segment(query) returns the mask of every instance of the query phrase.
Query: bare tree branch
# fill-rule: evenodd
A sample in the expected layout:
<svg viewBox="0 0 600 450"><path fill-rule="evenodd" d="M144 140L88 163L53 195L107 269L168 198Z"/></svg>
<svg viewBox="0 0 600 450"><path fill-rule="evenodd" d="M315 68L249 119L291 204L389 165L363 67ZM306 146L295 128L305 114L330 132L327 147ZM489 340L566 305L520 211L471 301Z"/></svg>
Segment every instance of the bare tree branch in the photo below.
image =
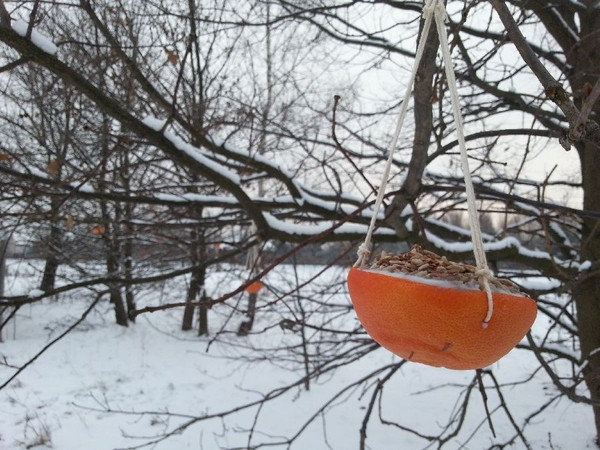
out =
<svg viewBox="0 0 600 450"><path fill-rule="evenodd" d="M562 86L550 73L544 66L535 53L531 48L515 22L505 2L500 0L489 0L492 5L497 12L504 26L509 37L519 52L526 63L536 76L544 88L547 96L552 101L561 109L570 125L568 139L573 142L577 142L581 140L588 140L600 146L600 127L597 122L588 119L584 124L580 123L581 113Z"/></svg>

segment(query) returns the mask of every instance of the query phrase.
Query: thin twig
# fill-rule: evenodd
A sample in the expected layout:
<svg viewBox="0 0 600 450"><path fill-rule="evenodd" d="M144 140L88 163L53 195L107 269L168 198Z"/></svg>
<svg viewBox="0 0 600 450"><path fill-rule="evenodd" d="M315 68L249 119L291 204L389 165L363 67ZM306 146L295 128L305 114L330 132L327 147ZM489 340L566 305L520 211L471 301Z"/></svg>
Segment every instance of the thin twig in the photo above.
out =
<svg viewBox="0 0 600 450"><path fill-rule="evenodd" d="M351 164L355 171L367 184L373 192L373 193L377 194L377 189L373 185L368 179L364 173L364 171L359 168L348 154L339 141L336 134L336 118L337 108L338 104L341 99L340 95L335 95L332 116L332 122L331 126L332 134L332 138L336 146L336 149L339 150L346 159Z"/></svg>
<svg viewBox="0 0 600 450"><path fill-rule="evenodd" d="M578 122L578 126L583 125L587 122L588 118L591 113L594 106L596 102L600 97L600 76L596 82L594 86L590 92L587 96L585 101L581 109L580 116Z"/></svg>
<svg viewBox="0 0 600 450"><path fill-rule="evenodd" d="M382 395L383 388L385 384L394 374L406 361L406 360L399 364L398 364L390 368L389 372L382 378L377 380L376 384L370 399L366 412L365 412L360 430L360 442L359 446L360 450L365 450L366 446L367 432L368 423L373 411L375 403L378 397Z"/></svg>
<svg viewBox="0 0 600 450"><path fill-rule="evenodd" d="M486 370L486 373L490 376L495 386L497 395L498 395L502 408L505 412L509 420L523 444L527 450L532 450L531 446L527 440L523 432L524 430L524 426L522 427L518 425L509 409L501 390L499 383L495 376L491 370Z"/></svg>
<svg viewBox="0 0 600 450"><path fill-rule="evenodd" d="M39 352L23 365L10 377L0 386L0 391L9 384L34 362L51 347L56 343L62 339L78 326L81 323L85 320L88 315L94 308L100 300L108 291L105 291L98 293L95 299L83 313L79 319L70 326L62 333L43 347Z"/></svg>
<svg viewBox="0 0 600 450"><path fill-rule="evenodd" d="M29 58L25 57L21 57L16 60L9 63L1 67L0 68L0 73L6 72L11 70L19 66L28 62L29 62ZM0 8L0 12L1 14L1 10Z"/></svg>
<svg viewBox="0 0 600 450"><path fill-rule="evenodd" d="M552 368L544 358L542 354L542 350L534 340L530 332L526 335L530 346L535 356L540 364L561 394L565 395L570 400L575 403L580 403L597 406L590 398L580 395L576 393L576 385L572 386L565 386L562 382L560 377Z"/></svg>
<svg viewBox="0 0 600 450"><path fill-rule="evenodd" d="M36 0L34 3L32 10L30 14L30 19L27 28L25 37L30 40L33 30L34 25L37 14L37 12L39 8L40 0Z"/></svg>
<svg viewBox="0 0 600 450"><path fill-rule="evenodd" d="M478 384L479 391L482 397L484 407L489 427L491 431L494 438L497 437L494 426L492 420L488 405L488 399L482 377L482 369L476 369L476 376Z"/></svg>
<svg viewBox="0 0 600 450"><path fill-rule="evenodd" d="M568 149L570 142L576 142L585 139L600 145L600 127L596 121L579 122L583 116L563 87L551 74L540 60L529 44L516 23L505 1L499 0L489 0L502 22L510 39L527 65L538 79L545 90L546 96L556 104L563 113L569 124L569 134L563 145Z"/></svg>
<svg viewBox="0 0 600 450"><path fill-rule="evenodd" d="M366 202L350 214L338 221L330 227L320 233L311 236L301 242L286 253L276 259L262 270L235 289L216 299L212 300L207 304L202 304L210 308L217 304L223 303L230 298L235 296L240 293L244 292L247 287L253 283L258 281L276 267L305 247L315 242L317 242L334 233L337 229L357 216L365 209L370 206L374 202ZM160 311L188 305L199 306L200 302L177 302L156 306L148 306L131 312L135 316L144 313ZM390 193L387 196L394 194Z"/></svg>

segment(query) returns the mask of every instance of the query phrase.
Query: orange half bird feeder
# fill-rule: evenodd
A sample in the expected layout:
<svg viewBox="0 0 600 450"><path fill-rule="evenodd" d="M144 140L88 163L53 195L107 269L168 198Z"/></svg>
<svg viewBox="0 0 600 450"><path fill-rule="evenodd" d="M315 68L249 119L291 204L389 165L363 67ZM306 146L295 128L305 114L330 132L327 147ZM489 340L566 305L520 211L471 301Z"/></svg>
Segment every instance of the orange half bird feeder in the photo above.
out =
<svg viewBox="0 0 600 450"><path fill-rule="evenodd" d="M405 359L429 365L463 370L483 368L495 362L517 345L530 328L537 314L536 302L523 294L508 280L490 279L494 312L486 323L485 318L488 313L487 293L479 288L476 267L453 262L415 246L410 252L399 256L382 255L372 266L377 268L352 268L348 275L348 288L358 318L371 337L385 348ZM425 271L423 275L411 275Z"/></svg>
<svg viewBox="0 0 600 450"><path fill-rule="evenodd" d="M382 346L404 359L433 366L462 370L483 368L497 361L518 344L532 326L537 314L536 302L521 292L510 281L494 278L488 269L468 161L456 85L445 26L445 8L441 0L428 0L423 8L424 22L422 36L427 36L433 20L436 24L452 105L464 176L470 227L476 266L452 262L417 246L407 253L395 256L383 254L371 264L367 264L375 222L382 202L399 135L405 116L418 65L423 54L425 39L421 39L416 54L413 70L399 116L371 221L364 243L359 248L357 262L348 275L348 290L358 318L369 335Z"/></svg>
<svg viewBox="0 0 600 450"><path fill-rule="evenodd" d="M247 286L245 289L246 292L250 294L258 294L262 289L265 285L263 283L259 281L255 281Z"/></svg>

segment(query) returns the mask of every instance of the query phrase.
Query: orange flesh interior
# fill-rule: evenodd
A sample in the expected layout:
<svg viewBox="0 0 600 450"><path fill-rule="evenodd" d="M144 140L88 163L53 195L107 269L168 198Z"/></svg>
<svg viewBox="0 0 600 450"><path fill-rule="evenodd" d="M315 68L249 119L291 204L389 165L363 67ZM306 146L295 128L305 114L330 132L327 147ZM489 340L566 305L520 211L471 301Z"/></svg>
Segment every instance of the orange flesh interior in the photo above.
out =
<svg viewBox="0 0 600 450"><path fill-rule="evenodd" d="M487 298L485 292L478 290L455 289L430 285L389 275L352 268L348 276L348 287L357 316L369 335L382 346L404 359L430 365L462 370L483 368L498 360L518 344L533 324L537 314L536 302L527 297L497 292L493 293L494 307L493 316L487 327L483 327L483 320L487 312Z"/></svg>

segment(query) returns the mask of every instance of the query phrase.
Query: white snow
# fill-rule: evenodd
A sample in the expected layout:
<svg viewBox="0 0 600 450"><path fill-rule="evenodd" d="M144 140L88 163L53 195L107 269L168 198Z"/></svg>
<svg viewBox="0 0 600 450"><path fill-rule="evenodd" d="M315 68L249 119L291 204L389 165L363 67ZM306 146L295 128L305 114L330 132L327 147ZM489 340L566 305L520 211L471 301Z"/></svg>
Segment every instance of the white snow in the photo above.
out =
<svg viewBox="0 0 600 450"><path fill-rule="evenodd" d="M575 7L580 10L585 10L588 8L584 4L577 0L566 0L567 3L569 3ZM595 7L599 7L600 6L600 2L597 1L594 5Z"/></svg>
<svg viewBox="0 0 600 450"><path fill-rule="evenodd" d="M525 211L531 212L534 216L539 216L541 212L537 207L530 205L526 203L520 202L516 201L518 202L514 202L514 206Z"/></svg>
<svg viewBox="0 0 600 450"><path fill-rule="evenodd" d="M221 139L217 139L209 136L206 137L216 146L221 147L227 152L250 158L262 164L270 167L281 173L284 176L291 180L293 184L300 188L301 185L294 178L294 174L288 171L267 157L263 155L256 153L251 154L249 151L229 145L225 145L225 141Z"/></svg>
<svg viewBox="0 0 600 450"><path fill-rule="evenodd" d="M27 169L31 174L41 178L47 179L51 179L47 173L41 170L40 170L33 166L28 166Z"/></svg>
<svg viewBox="0 0 600 450"><path fill-rule="evenodd" d="M443 221L430 218L426 218L425 221L427 222L446 229L454 233L464 236L471 236L470 230L466 229L463 227L454 225ZM482 239L489 241L493 239L493 236L487 233L482 233Z"/></svg>
<svg viewBox="0 0 600 450"><path fill-rule="evenodd" d="M191 202L211 203L211 202L228 204L235 205L239 203L237 199L231 196L206 195L195 193L172 194L166 193L158 193L154 195L154 198L165 201L186 203Z"/></svg>
<svg viewBox="0 0 600 450"><path fill-rule="evenodd" d="M560 13L554 6L550 6L549 9L554 16L560 22L564 29L566 29L568 33L575 42L579 42L580 40L578 33L577 35L577 30L572 29L567 23L564 19L562 15Z"/></svg>
<svg viewBox="0 0 600 450"><path fill-rule="evenodd" d="M28 294L28 298L35 298L44 295L44 291L43 291L39 289L31 289Z"/></svg>
<svg viewBox="0 0 600 450"><path fill-rule="evenodd" d="M204 166L228 179L234 183L239 185L241 181L238 175L228 170L224 167L204 155L201 149L186 142L181 138L170 131L166 130L162 132L166 138L181 151L188 155ZM157 131L161 131L165 124L165 121L157 118L148 116L142 120L145 125Z"/></svg>
<svg viewBox="0 0 600 450"><path fill-rule="evenodd" d="M308 204L320 207L333 212L338 210L348 215L353 214L358 208L354 206L330 200L324 200L308 193L303 189L301 188L300 192L301 192L303 200ZM364 209L357 215L364 217L372 217L373 213L372 209ZM378 214L378 219L382 221L385 217L385 211L380 210Z"/></svg>
<svg viewBox="0 0 600 450"><path fill-rule="evenodd" d="M372 269L361 269L362 271L379 274L395 278L403 279L431 286L434 286L446 289L472 291L479 290L481 289L478 283L468 284L455 283L452 281L427 278L412 275L399 272L390 272L382 270ZM507 292L503 290L493 287L492 292Z"/></svg>
<svg viewBox="0 0 600 450"><path fill-rule="evenodd" d="M225 147L225 142L206 137L217 146L223 147L224 151L243 156L248 157L279 172L290 179L302 197L297 199L290 196L283 196L272 200L279 201L290 201L299 205L308 204L332 211L340 211L349 215L356 211L357 207L344 202L359 204L363 201L358 197L344 193L340 194L339 201L325 200L319 197L330 197L331 193L321 191L305 186L294 179L293 175L264 155L256 154L229 145ZM239 184L241 178L211 160L207 160L203 154L203 150L185 143L181 138L166 130L163 134L178 148L196 159L203 164L208 165L215 171L220 171L224 175ZM164 120L149 116L143 119L144 124L157 131L162 130L166 122ZM372 209L364 209L358 214L363 217L372 217ZM386 216L381 210L378 216L381 220ZM223 158L222 155L215 155L216 158Z"/></svg>
<svg viewBox="0 0 600 450"><path fill-rule="evenodd" d="M559 236L563 239L563 244L567 245L568 246L572 246L571 242L567 235L560 225L553 221L549 221L549 227Z"/></svg>
<svg viewBox="0 0 600 450"><path fill-rule="evenodd" d="M513 277L512 280L517 284L525 289L529 290L540 291L550 291L559 287L563 284L561 281L554 278L546 277L538 276L540 277Z"/></svg>
<svg viewBox="0 0 600 450"><path fill-rule="evenodd" d="M291 235L308 236L313 236L323 232L335 226L336 222L332 221L327 221L317 224L299 224L281 220L266 212L263 215L269 226L274 229ZM366 234L368 227L367 225L348 223L344 223L333 231L334 234L343 234L347 233L356 234ZM383 228L376 229L374 234L379 235L395 235L394 230Z"/></svg>
<svg viewBox="0 0 600 450"><path fill-rule="evenodd" d="M551 255L547 252L535 249L530 249L522 245L520 241L515 237L509 236L498 241L488 242L484 242L484 251L492 251L513 248L517 249L519 254L532 258L552 260ZM472 242L448 242L431 232L426 230L427 239L436 247L445 251L453 253L459 253L473 251L473 247ZM587 269L590 265L589 261L581 263L573 260L562 260L558 258L553 258L554 262L561 267L572 268L582 271Z"/></svg>
<svg viewBox="0 0 600 450"><path fill-rule="evenodd" d="M151 447L157 450L246 448L265 442L275 450L329 449L340 450L359 447L360 429L374 388L386 372L358 381L376 369L401 360L380 348L311 381L310 390L303 389L302 354L281 353L283 348L300 349L301 335L291 330L283 330L277 325L282 318L293 319L294 298L271 303L275 298L269 289L262 289L255 334L240 338L235 332L243 315L231 316L231 309L223 305L213 307L208 314L212 333L208 338L179 330L182 310L169 310L139 317L136 324L126 329L112 324L112 308L106 300L74 331L58 342L0 392L0 449L100 450L137 447L173 431L173 435ZM502 445L515 437L515 430L503 410L504 403L530 444L536 450L591 448L594 427L591 407L569 401L560 394L543 371L533 371L538 366L532 352L516 349L491 367L505 397L499 399L488 376L483 377L497 437L487 429L481 398L472 391L463 426L443 448L483 449ZM384 450L429 448L431 442L397 427L381 424L378 416L429 436L441 433L446 424L459 422L461 404L473 378L473 371L455 371L406 363L385 384L368 426L366 448ZM90 303L91 295L84 289L58 301L40 302L22 307L0 347L0 384L6 381L16 369L77 320ZM337 321L341 306L350 304L345 292L318 298L316 293L325 286L338 286L348 269L334 267L302 289L307 323L351 333L359 325L350 309ZM8 296L31 291L39 281L41 262L9 261ZM186 287L185 278L138 291L139 306L160 304L181 299ZM239 284L243 270L233 268L233 273L211 270L205 287L212 298ZM283 265L263 280L280 293L297 287L292 267ZM310 357L311 368L329 356L341 355L365 335L359 334L340 346L315 348ZM264 398L270 391L299 383L261 407L250 407L223 418L220 413ZM299 266L298 283L303 283L323 268L318 266ZM546 334L545 321L538 320L534 330L540 342ZM554 368L568 374L571 366L563 361L553 361ZM326 303L334 307L329 317L322 316ZM289 446L283 440L299 432L299 437ZM218 329L226 331L208 347ZM312 310L312 297L324 301ZM303 429L305 422L316 414L317 420ZM178 426L194 421L186 430L176 431ZM512 448L525 448L517 437ZM257 427L251 438L247 431L254 423ZM331 401L322 414L318 408ZM316 331L306 329L308 339ZM199 420L214 414L214 419ZM46 437L46 446L38 445Z"/></svg>
<svg viewBox="0 0 600 450"><path fill-rule="evenodd" d="M32 29L31 36L31 42L44 51L49 54L54 55L57 53L58 49L57 47L50 39L34 29ZM21 36L25 38L27 31L28 27L28 23L20 19L12 21L12 26L13 30Z"/></svg>
<svg viewBox="0 0 600 450"><path fill-rule="evenodd" d="M80 192L88 193L92 194L96 192L95 188L88 182L83 183L79 182L73 182L68 185Z"/></svg>
<svg viewBox="0 0 600 450"><path fill-rule="evenodd" d="M96 191L92 185L88 182L72 182L68 184L72 188L80 192L91 193L95 193ZM33 175L50 181L54 181L54 178L49 175L48 173L41 170L33 166L27 166L27 171Z"/></svg>
<svg viewBox="0 0 600 450"><path fill-rule="evenodd" d="M394 278L402 279L437 287L448 289L463 290L469 291L478 290L478 287L464 284L457 284L451 281L433 279L420 277L399 272L390 272L382 270L372 269L361 269L362 271L372 273L388 276Z"/></svg>

